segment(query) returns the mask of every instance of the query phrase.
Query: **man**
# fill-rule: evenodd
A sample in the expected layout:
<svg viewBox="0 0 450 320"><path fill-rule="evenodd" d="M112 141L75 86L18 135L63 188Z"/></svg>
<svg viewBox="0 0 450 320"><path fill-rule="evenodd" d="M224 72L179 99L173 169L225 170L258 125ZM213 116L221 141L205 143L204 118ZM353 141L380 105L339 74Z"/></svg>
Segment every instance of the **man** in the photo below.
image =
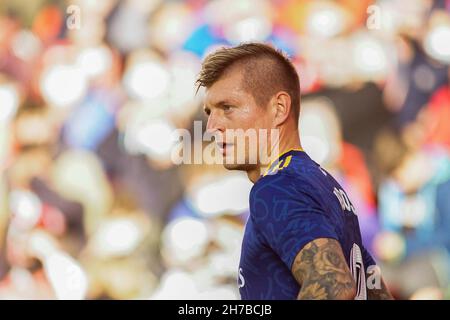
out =
<svg viewBox="0 0 450 320"><path fill-rule="evenodd" d="M301 146L298 129L298 122L300 107L300 88L298 75L290 61L279 52L267 45L256 43L249 43L230 48L220 49L205 59L197 82L198 86L206 88L204 109L208 117L207 130L214 135L220 151L226 159L236 157L236 139L229 138L228 132L236 129L278 132L278 140L272 140L270 134L258 135L256 145L251 145L243 149L245 159L249 161L251 148L269 150L270 166L263 162L258 151L258 161L241 163L226 161L225 168L232 170L244 170L254 184L250 196L250 217L247 222L243 241L238 281L242 299L339 299L392 298L375 267L375 263L362 244L358 221L351 203L339 184L304 152ZM271 151L277 149L281 152L280 156Z"/></svg>

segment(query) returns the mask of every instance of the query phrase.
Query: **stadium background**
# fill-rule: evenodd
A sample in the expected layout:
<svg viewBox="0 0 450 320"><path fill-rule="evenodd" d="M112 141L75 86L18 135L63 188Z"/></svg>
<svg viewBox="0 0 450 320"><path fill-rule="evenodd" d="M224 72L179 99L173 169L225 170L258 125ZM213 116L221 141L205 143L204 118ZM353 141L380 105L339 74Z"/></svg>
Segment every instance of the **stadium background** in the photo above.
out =
<svg viewBox="0 0 450 320"><path fill-rule="evenodd" d="M195 165L173 166L169 155L174 144L169 135L176 128L192 129L193 120L205 120L201 107L202 91L195 95L194 83L202 58L217 47L253 40L269 42L289 54L299 71L302 90L301 137L308 153L336 176L357 208L365 244L376 258L395 297L403 299L450 299L450 83L450 1L385 1L351 0L332 1L254 0L216 1L106 0L48 1L0 0L0 220L0 299L238 299L236 279L243 227L248 214L248 195L251 185L243 173L225 171L221 166Z"/></svg>

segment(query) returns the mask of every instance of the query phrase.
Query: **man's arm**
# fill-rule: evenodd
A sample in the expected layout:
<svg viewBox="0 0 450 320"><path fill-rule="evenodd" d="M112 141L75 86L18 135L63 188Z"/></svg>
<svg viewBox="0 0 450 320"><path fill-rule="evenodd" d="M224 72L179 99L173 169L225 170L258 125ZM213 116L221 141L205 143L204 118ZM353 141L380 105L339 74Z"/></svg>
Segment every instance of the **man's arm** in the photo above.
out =
<svg viewBox="0 0 450 320"><path fill-rule="evenodd" d="M347 264L340 245L335 239L319 238L308 243L297 255L292 266L292 273L301 286L297 299L354 299L356 292L356 285Z"/></svg>
<svg viewBox="0 0 450 320"><path fill-rule="evenodd" d="M371 289L367 289L367 299L370 300L394 300L394 299L386 285L383 279L381 277L381 288L377 289L375 288Z"/></svg>

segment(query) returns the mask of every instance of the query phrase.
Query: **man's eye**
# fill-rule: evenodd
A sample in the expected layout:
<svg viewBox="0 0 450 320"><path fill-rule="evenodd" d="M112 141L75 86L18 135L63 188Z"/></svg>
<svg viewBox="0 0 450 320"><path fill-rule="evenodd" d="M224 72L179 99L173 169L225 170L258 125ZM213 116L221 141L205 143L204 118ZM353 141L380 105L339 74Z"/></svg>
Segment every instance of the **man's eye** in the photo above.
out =
<svg viewBox="0 0 450 320"><path fill-rule="evenodd" d="M204 111L207 116L209 116L211 112L210 111L209 109L205 109Z"/></svg>
<svg viewBox="0 0 450 320"><path fill-rule="evenodd" d="M224 105L223 108L224 111L227 112L231 111L232 107L229 105Z"/></svg>

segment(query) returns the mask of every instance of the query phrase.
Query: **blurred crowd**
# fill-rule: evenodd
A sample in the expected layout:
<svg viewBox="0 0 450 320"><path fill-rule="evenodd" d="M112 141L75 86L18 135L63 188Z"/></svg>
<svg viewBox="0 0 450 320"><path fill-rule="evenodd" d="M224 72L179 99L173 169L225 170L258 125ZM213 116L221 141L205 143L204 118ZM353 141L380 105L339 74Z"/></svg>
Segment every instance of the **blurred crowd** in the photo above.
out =
<svg viewBox="0 0 450 320"><path fill-rule="evenodd" d="M306 152L335 176L349 194L358 214L365 245L376 259L394 296L403 299L450 299L450 0L315 0L188 0L184 1L142 0L4 0L0 1L0 295L0 299L239 299L236 282L243 229L248 215L248 196L252 185L242 172L227 172L219 165L174 165L169 157L176 144L171 135L175 128L192 129L194 120L206 120L202 110L202 89L197 94L194 85L203 57L217 48L252 41L269 42L290 56L300 75L302 95L300 134Z"/></svg>

